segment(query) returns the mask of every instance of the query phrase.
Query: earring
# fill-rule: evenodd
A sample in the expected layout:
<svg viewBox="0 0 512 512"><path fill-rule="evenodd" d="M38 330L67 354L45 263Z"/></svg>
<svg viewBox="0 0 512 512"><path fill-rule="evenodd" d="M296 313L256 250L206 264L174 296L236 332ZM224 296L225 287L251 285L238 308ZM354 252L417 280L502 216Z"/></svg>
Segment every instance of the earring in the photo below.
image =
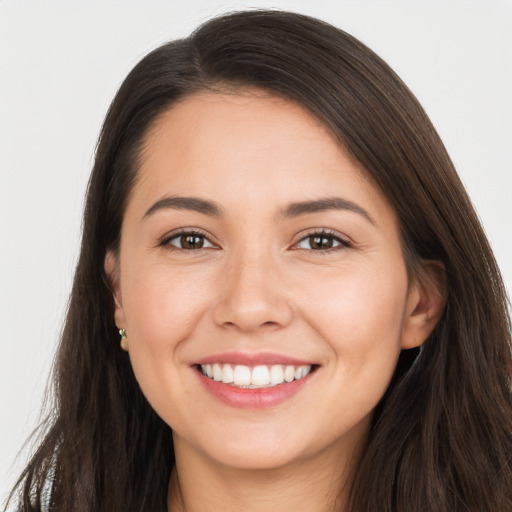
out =
<svg viewBox="0 0 512 512"><path fill-rule="evenodd" d="M120 341L120 345L122 349L125 349L125 343L124 343L127 337L126 333L126 329L122 328L120 329L119 330L119 334L121 338Z"/></svg>

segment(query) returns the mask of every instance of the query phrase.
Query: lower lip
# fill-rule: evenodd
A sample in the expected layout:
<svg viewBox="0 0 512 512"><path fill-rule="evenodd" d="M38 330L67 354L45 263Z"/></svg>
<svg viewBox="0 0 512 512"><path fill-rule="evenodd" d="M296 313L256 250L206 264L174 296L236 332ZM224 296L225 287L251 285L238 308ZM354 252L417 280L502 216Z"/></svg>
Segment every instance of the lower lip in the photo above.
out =
<svg viewBox="0 0 512 512"><path fill-rule="evenodd" d="M300 379L270 387L254 389L239 388L205 377L199 370L195 370L206 390L218 399L230 406L243 409L261 409L273 407L295 396L308 382L313 372Z"/></svg>

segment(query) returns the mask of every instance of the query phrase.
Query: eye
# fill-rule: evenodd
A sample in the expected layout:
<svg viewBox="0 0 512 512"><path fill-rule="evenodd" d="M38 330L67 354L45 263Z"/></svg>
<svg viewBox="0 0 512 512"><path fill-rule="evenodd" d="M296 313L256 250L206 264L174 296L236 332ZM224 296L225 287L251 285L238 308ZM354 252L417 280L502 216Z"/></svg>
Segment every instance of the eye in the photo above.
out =
<svg viewBox="0 0 512 512"><path fill-rule="evenodd" d="M318 232L314 232L301 239L296 245L296 248L322 252L350 246L349 242L330 232L326 231L322 231Z"/></svg>
<svg viewBox="0 0 512 512"><path fill-rule="evenodd" d="M174 248L192 251L207 248L213 248L215 247L204 234L196 231L182 231L171 235L173 236L163 239L161 245L164 246L171 246Z"/></svg>

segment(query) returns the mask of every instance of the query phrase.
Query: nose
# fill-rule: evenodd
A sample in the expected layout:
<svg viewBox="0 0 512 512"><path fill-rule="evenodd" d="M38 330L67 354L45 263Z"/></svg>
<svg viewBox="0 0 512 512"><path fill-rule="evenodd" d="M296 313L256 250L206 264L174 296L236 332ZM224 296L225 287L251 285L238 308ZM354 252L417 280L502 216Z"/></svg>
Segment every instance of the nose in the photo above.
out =
<svg viewBox="0 0 512 512"><path fill-rule="evenodd" d="M260 254L254 254L234 257L226 262L227 271L223 274L220 288L219 299L215 305L213 312L214 321L219 326L247 333L262 330L272 330L286 327L293 319L293 307L286 293L286 287L279 267L270 254Z"/></svg>

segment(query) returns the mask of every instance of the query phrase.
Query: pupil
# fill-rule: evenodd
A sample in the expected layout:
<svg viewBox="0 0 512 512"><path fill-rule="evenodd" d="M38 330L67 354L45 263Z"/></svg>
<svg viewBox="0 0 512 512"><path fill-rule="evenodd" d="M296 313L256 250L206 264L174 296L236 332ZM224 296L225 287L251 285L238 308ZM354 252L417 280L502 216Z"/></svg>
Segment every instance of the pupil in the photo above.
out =
<svg viewBox="0 0 512 512"><path fill-rule="evenodd" d="M314 236L312 240L312 247L316 249L320 249L331 248L332 246L332 239L326 237L320 236Z"/></svg>
<svg viewBox="0 0 512 512"><path fill-rule="evenodd" d="M183 235L181 238L181 243L183 248L190 249L197 249L202 247L203 245L202 237L201 237L197 235Z"/></svg>

